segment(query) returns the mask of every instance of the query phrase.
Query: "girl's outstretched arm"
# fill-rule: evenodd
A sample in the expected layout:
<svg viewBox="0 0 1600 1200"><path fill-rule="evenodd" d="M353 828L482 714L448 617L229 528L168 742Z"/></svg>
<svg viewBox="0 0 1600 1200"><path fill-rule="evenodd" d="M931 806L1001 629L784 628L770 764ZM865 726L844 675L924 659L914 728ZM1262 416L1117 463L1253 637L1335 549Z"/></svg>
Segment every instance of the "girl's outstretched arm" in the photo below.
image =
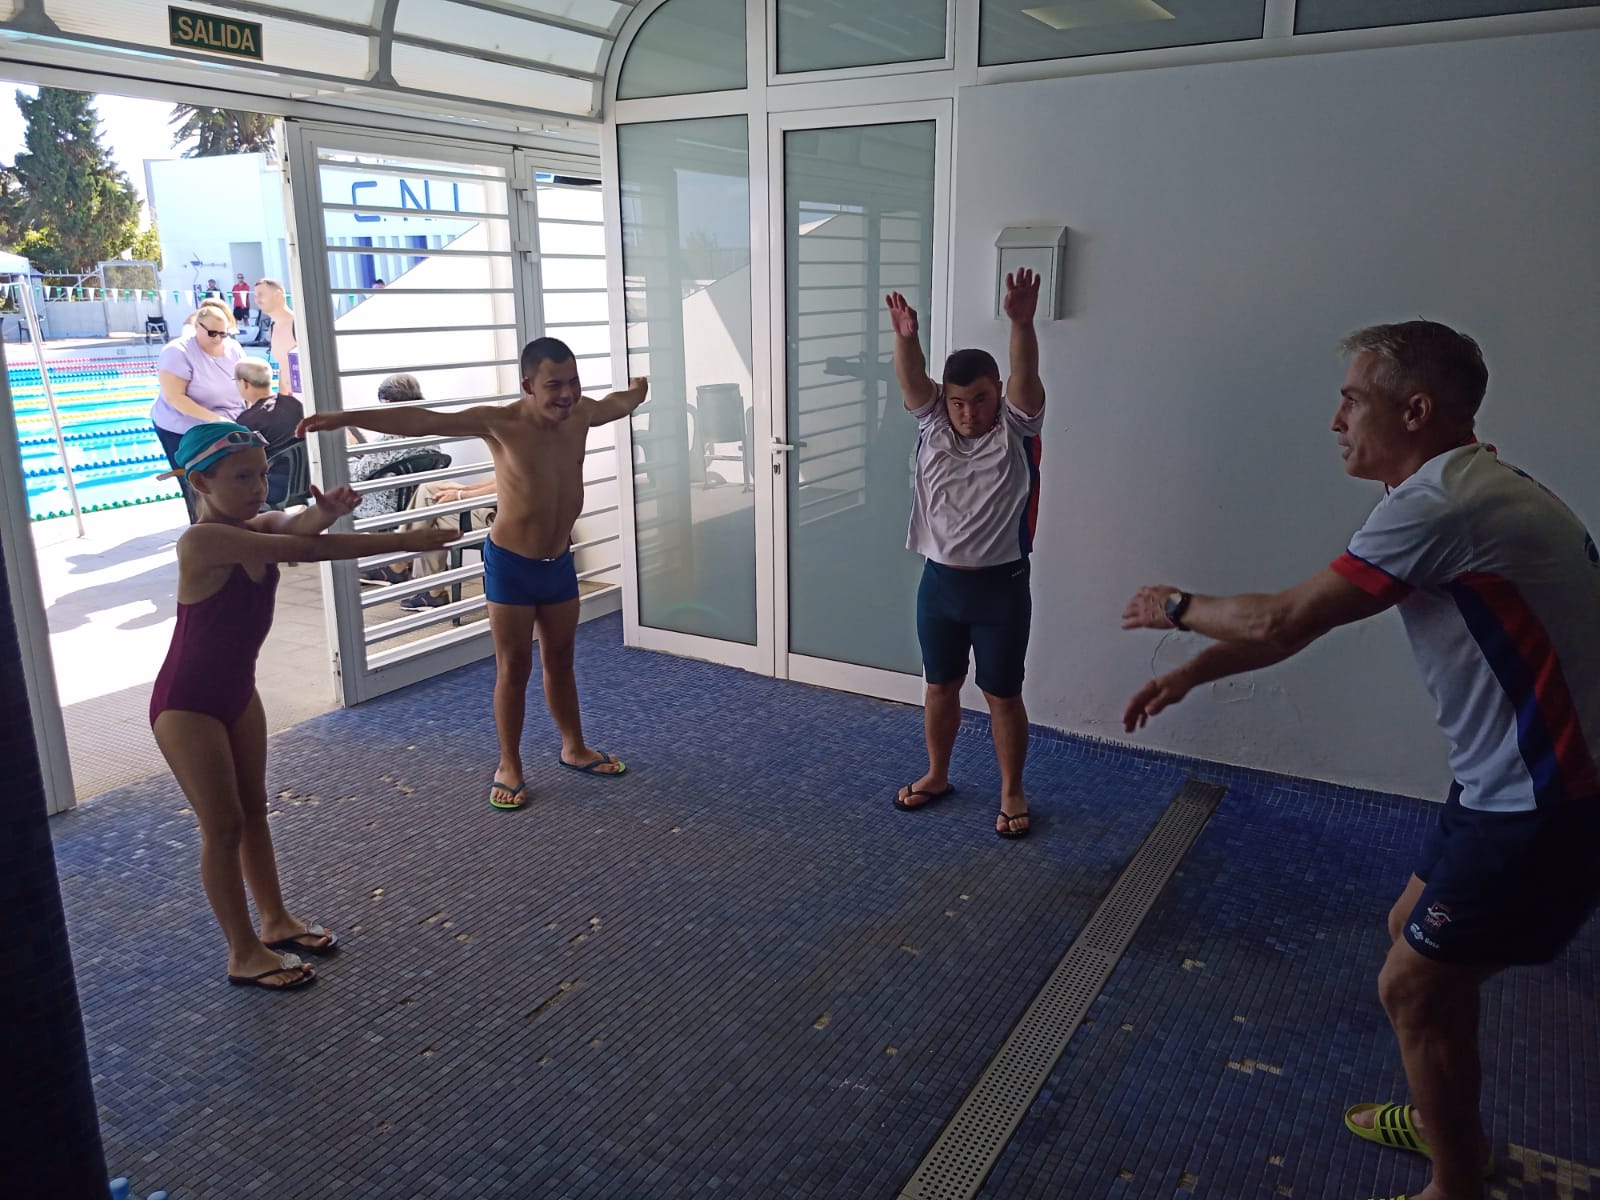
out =
<svg viewBox="0 0 1600 1200"><path fill-rule="evenodd" d="M235 563L247 566L287 562L330 561L401 552L424 553L439 550L462 536L457 529L430 528L377 533L319 533L265 532L249 527L206 522L192 526L179 540L180 563L187 568L199 569L228 567Z"/></svg>
<svg viewBox="0 0 1600 1200"><path fill-rule="evenodd" d="M324 494L312 484L311 491L313 503L291 513L279 511L265 512L247 522L247 527L258 532L279 534L318 535L332 525L341 517L353 511L360 503L361 495L347 485Z"/></svg>

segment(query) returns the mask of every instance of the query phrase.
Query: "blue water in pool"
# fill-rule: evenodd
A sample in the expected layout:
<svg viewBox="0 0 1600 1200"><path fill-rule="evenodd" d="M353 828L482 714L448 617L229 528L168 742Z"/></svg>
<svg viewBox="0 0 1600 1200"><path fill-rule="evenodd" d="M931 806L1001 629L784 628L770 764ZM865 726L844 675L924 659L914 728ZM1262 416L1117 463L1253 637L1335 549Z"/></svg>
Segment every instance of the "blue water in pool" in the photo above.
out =
<svg viewBox="0 0 1600 1200"><path fill-rule="evenodd" d="M50 363L50 377L79 504L86 512L176 498L180 495L176 480L154 478L169 467L148 415L158 387L153 360L73 360ZM71 514L72 506L61 455L51 424L37 365L25 364L8 368L31 519L36 521Z"/></svg>

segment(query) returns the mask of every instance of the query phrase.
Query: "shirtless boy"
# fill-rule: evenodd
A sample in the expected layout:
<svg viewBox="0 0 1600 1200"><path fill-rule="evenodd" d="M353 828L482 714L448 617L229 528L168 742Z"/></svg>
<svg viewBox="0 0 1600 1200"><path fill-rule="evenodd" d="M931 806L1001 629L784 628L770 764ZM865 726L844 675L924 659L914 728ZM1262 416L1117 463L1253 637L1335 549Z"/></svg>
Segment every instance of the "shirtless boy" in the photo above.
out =
<svg viewBox="0 0 1600 1200"><path fill-rule="evenodd" d="M398 405L341 413L315 413L302 422L301 433L353 426L396 436L482 437L492 454L499 508L484 548L485 591L497 666L494 706L500 753L489 802L499 809L518 810L527 802L520 743L536 633L538 638L546 704L562 738L560 761L565 768L614 777L626 769L618 757L590 748L584 740L573 664L575 634L579 616L579 590L571 546L572 528L583 507L583 466L588 429L629 416L647 398L647 379L632 379L628 388L595 401L582 396L577 364L570 348L555 338L538 338L524 348L520 362L521 397L507 405L483 405L452 412Z"/></svg>

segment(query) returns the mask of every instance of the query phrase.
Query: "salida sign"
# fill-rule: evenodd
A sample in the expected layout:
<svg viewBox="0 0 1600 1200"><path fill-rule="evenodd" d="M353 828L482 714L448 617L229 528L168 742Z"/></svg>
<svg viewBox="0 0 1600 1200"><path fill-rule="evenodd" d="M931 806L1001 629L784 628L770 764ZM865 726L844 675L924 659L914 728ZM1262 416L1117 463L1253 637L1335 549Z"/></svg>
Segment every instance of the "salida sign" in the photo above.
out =
<svg viewBox="0 0 1600 1200"><path fill-rule="evenodd" d="M199 12L169 6L169 40L171 45L231 55L237 57L263 60L261 24Z"/></svg>

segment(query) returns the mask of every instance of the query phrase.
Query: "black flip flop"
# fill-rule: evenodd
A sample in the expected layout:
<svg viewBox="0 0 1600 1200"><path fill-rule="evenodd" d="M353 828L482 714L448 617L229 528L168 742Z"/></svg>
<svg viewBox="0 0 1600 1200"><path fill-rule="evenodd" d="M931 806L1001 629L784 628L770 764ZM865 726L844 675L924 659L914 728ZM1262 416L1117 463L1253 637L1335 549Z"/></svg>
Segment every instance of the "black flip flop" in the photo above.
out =
<svg viewBox="0 0 1600 1200"><path fill-rule="evenodd" d="M333 954L338 950L338 939L332 931L314 923L308 923L306 930L286 938L264 943L268 948L293 954L302 954L320 957ZM329 940L322 944L314 946L305 944L296 940L304 937L317 938L325 937Z"/></svg>
<svg viewBox="0 0 1600 1200"><path fill-rule="evenodd" d="M229 985L255 987L270 991L283 991L294 990L315 982L316 977L310 966L292 954L287 954L280 961L279 965L271 969L252 976L237 976L229 973L227 979ZM299 978L291 982L276 984L270 984L263 981L270 977L286 973L300 969L304 972Z"/></svg>
<svg viewBox="0 0 1600 1200"><path fill-rule="evenodd" d="M956 793L957 789L954 785L947 785L942 791L935 793L918 790L914 788L910 789L904 798L897 794L893 799L893 804L896 809L905 812L912 812L920 810L940 800ZM913 796L922 796L926 798L922 803L913 805L903 802Z"/></svg>
<svg viewBox="0 0 1600 1200"><path fill-rule="evenodd" d="M1002 809L999 816L1007 822L1007 829L996 829L996 835L1003 838L1016 839L1027 837L1031 829L1031 819L1028 826L1021 829L1012 829L1012 822L1022 819L1031 817L1031 813L1027 812L1014 814L1006 814Z"/></svg>

